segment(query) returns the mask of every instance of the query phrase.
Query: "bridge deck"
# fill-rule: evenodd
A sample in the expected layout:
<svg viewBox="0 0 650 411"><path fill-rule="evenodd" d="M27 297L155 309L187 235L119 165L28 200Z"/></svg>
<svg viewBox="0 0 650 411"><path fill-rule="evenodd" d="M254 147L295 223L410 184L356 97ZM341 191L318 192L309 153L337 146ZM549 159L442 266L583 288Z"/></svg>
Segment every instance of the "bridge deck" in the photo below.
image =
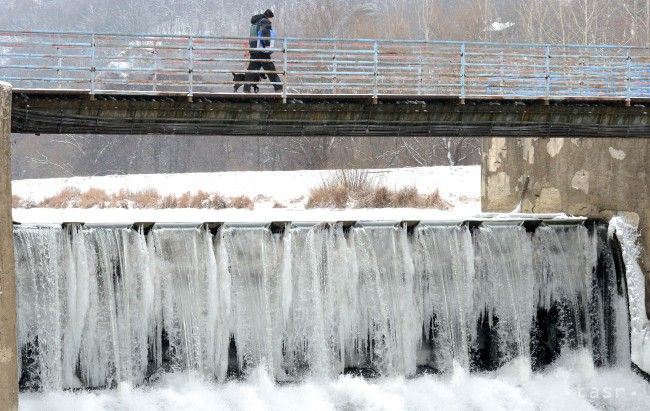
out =
<svg viewBox="0 0 650 411"><path fill-rule="evenodd" d="M272 57L283 87L281 92L269 93L272 88L268 80L261 80L259 94L234 93L233 73L244 73L249 60L248 38L29 32L0 32L0 81L11 82L15 93L12 115L14 133L221 134L275 135L392 135L627 136L644 137L650 135L646 105L650 104L650 49L629 47L367 40L285 38L275 40Z"/></svg>
<svg viewBox="0 0 650 411"><path fill-rule="evenodd" d="M194 96L191 101L186 96L116 95L67 94L19 92L14 93L12 107L12 132L21 133L161 134L307 136L497 136L650 137L650 117L645 105L636 103L628 107L620 101L599 102L575 101L513 100L467 99L462 105L458 98L447 96L432 98L389 98L376 100L369 96L302 96L283 100L282 96L268 95L247 96L230 94Z"/></svg>

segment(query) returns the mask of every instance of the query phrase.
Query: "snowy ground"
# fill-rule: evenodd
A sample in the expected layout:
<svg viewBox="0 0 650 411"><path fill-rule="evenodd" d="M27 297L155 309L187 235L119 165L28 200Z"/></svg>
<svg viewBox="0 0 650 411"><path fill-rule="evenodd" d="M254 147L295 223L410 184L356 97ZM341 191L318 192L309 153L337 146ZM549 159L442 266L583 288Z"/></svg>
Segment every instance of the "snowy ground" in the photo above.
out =
<svg viewBox="0 0 650 411"><path fill-rule="evenodd" d="M304 210L310 189L319 185L336 171L235 172L89 177L12 181L12 193L22 198L38 202L61 191L64 187L76 187L83 191L93 187L102 189L110 194L125 188L134 191L155 188L161 195L174 194L179 195L186 192L195 193L200 190L218 193L225 197L248 196L255 201L255 210L192 210L182 209L172 210L78 209L15 209L13 215L14 221L38 223L77 221L92 223L130 223L136 221L174 222L239 221L331 221L354 220L422 220L437 219L453 216L470 216L480 212L480 166L462 167L438 167L367 170L376 182L395 189L414 185L423 195L438 190L444 199L452 205L452 209L446 212L422 209L326 210ZM279 209L272 208L275 202L283 204L287 208Z"/></svg>

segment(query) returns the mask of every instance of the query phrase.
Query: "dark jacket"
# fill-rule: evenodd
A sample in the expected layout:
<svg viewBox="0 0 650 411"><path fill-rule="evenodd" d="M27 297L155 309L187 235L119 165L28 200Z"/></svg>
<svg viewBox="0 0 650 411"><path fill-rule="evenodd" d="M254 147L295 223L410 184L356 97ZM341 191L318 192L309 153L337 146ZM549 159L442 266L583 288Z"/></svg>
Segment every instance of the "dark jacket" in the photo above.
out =
<svg viewBox="0 0 650 411"><path fill-rule="evenodd" d="M262 14L257 14L259 15L254 15L251 19L251 25L256 25L261 33L262 38L270 38L267 40L262 40L262 44L266 47L269 47L271 43L270 41L272 26L271 21ZM257 38L251 38L248 45L252 48L257 48ZM272 52L260 51L266 53L270 54Z"/></svg>

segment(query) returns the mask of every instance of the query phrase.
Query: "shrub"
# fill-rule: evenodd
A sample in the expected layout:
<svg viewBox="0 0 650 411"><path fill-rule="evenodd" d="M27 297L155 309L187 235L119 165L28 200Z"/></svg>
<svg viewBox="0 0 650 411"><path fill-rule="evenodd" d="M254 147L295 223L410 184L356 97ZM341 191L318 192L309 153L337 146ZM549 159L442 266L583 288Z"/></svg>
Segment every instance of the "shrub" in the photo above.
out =
<svg viewBox="0 0 650 411"><path fill-rule="evenodd" d="M21 208L23 201L23 200L20 196L14 195L12 195L12 208Z"/></svg>
<svg viewBox="0 0 650 411"><path fill-rule="evenodd" d="M286 205L283 204L276 201L275 203L274 201L273 208L276 209L282 209L287 208Z"/></svg>
<svg viewBox="0 0 650 411"><path fill-rule="evenodd" d="M111 202L111 198L104 190L95 188L91 188L80 195L79 202L79 207L84 208L92 208L94 207L103 208Z"/></svg>
<svg viewBox="0 0 650 411"><path fill-rule="evenodd" d="M79 189L74 187L65 187L58 193L53 196L45 198L39 205L40 207L51 208L66 208L77 207L79 202L80 194L81 194Z"/></svg>
<svg viewBox="0 0 650 411"><path fill-rule="evenodd" d="M181 208L214 209L221 209L226 208L226 202L223 197L216 193L211 194L204 191L198 191L195 195L191 195L188 193L183 194L180 199L174 198L176 206Z"/></svg>
<svg viewBox="0 0 650 411"><path fill-rule="evenodd" d="M148 209L152 209L159 208L161 201L161 197L159 193L153 187L148 189L142 190L134 192L127 192L127 199L131 200L133 208Z"/></svg>
<svg viewBox="0 0 650 411"><path fill-rule="evenodd" d="M200 191L193 195L189 192L184 193L180 197L170 194L163 197L153 188L137 191L122 189L110 196L102 189L92 188L82 193L77 188L67 187L60 192L43 200L38 206L52 208L68 208L72 207L91 208L95 207L102 208L108 207L119 208L163 209L176 208L200 208L221 209L226 208L227 204L225 199L217 193L209 193ZM231 199L234 208L254 208L254 204L250 198L244 196ZM26 207L30 208L38 205L25 200L18 196L12 196L12 208Z"/></svg>
<svg viewBox="0 0 650 411"><path fill-rule="evenodd" d="M352 207L373 207L373 198L377 185L375 179L367 172L362 170L352 169L350 170L337 170L335 174L324 180L320 186L311 190L306 206L306 208L327 207L341 208Z"/></svg>
<svg viewBox="0 0 650 411"><path fill-rule="evenodd" d="M200 190L195 194L190 197L189 204L190 208L208 208L208 203L210 195L209 193Z"/></svg>
<svg viewBox="0 0 650 411"><path fill-rule="evenodd" d="M335 174L326 182L332 185L339 185L344 187L354 193L366 193L374 189L377 184L374 178L366 171L355 169L349 169L345 170L337 170Z"/></svg>
<svg viewBox="0 0 650 411"><path fill-rule="evenodd" d="M216 193L213 193L209 196L207 204L207 208L214 209L223 209L227 207L227 204L225 199L220 195Z"/></svg>
<svg viewBox="0 0 650 411"><path fill-rule="evenodd" d="M436 190L428 195L424 196L422 204L422 208L434 208L443 210L447 210L452 207L448 202L443 199L438 190Z"/></svg>
<svg viewBox="0 0 650 411"><path fill-rule="evenodd" d="M392 206L402 208L415 208L420 207L421 203L422 203L420 194L418 192L417 188L413 186L408 186L400 189L394 192L392 197Z"/></svg>
<svg viewBox="0 0 650 411"><path fill-rule="evenodd" d="M40 203L37 203L30 199L31 198L24 199L19 196L12 196L12 208L20 208L27 209L34 208L40 206Z"/></svg>
<svg viewBox="0 0 650 411"><path fill-rule="evenodd" d="M192 200L192 196L190 192L189 191L184 193L179 197L177 199L177 208L190 208L191 206Z"/></svg>
<svg viewBox="0 0 650 411"><path fill-rule="evenodd" d="M169 194L171 195L164 196L161 200L160 208L165 209L179 208L178 207L178 201L175 195Z"/></svg>
<svg viewBox="0 0 650 411"><path fill-rule="evenodd" d="M389 207L412 208L429 208L448 209L451 205L444 201L437 190L428 195L421 195L415 186L407 186L394 191L382 185L378 185L366 172L356 170L338 171L332 178L325 181L319 186L311 190L305 208L329 207L336 208L385 208Z"/></svg>
<svg viewBox="0 0 650 411"><path fill-rule="evenodd" d="M369 193L359 200L356 206L364 208L386 208L392 206L393 198L393 192L386 187L382 185L377 187Z"/></svg>
<svg viewBox="0 0 650 411"><path fill-rule="evenodd" d="M254 207L254 202L247 196L239 196L229 199L229 200L227 204L228 208L245 209L253 209Z"/></svg>
<svg viewBox="0 0 650 411"><path fill-rule="evenodd" d="M349 205L350 197L350 191L348 187L340 184L333 184L324 182L321 186L311 190L306 206L306 208L323 208L328 207L341 208L345 208Z"/></svg>
<svg viewBox="0 0 650 411"><path fill-rule="evenodd" d="M112 194L110 200L109 207L114 208L129 208L130 199L131 193L127 190L121 189L116 193Z"/></svg>

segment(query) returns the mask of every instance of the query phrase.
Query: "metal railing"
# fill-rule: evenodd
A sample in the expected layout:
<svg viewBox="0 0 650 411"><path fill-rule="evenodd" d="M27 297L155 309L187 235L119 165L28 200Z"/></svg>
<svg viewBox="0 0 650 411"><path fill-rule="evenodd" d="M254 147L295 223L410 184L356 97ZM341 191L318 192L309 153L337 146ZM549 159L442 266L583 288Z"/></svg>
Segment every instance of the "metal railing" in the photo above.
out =
<svg viewBox="0 0 650 411"><path fill-rule="evenodd" d="M392 95L409 96L444 96L460 98L491 98L554 99L577 98L626 100L650 97L650 50L646 48L598 45L594 46L372 40L284 38L276 40L272 57L283 84L282 96L309 95L366 95L375 98ZM0 31L0 80L11 82L16 90L73 90L97 94L173 94L188 95L233 93L233 73L244 73L249 60L248 38L148 35L133 35L45 32L20 32ZM267 80L261 80L260 89L265 93L273 91Z"/></svg>

